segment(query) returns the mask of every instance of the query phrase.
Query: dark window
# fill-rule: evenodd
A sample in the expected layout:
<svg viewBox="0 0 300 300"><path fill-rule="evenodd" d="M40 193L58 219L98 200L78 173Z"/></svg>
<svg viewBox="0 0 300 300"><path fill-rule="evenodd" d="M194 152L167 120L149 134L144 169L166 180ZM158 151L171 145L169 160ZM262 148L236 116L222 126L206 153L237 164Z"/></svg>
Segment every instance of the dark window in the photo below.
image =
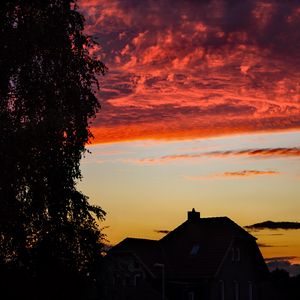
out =
<svg viewBox="0 0 300 300"><path fill-rule="evenodd" d="M193 256L197 255L199 251L200 247L200 245L199 244L195 244L195 246L194 244L190 252L190 255Z"/></svg>
<svg viewBox="0 0 300 300"><path fill-rule="evenodd" d="M231 251L231 260L234 261L238 262L242 259L241 258L240 248L232 248Z"/></svg>
<svg viewBox="0 0 300 300"><path fill-rule="evenodd" d="M130 276L126 275L125 280L125 286L130 286L131 283Z"/></svg>
<svg viewBox="0 0 300 300"><path fill-rule="evenodd" d="M248 284L248 290L249 296L249 300L253 300L253 285L251 281L249 281Z"/></svg>
<svg viewBox="0 0 300 300"><path fill-rule="evenodd" d="M236 248L236 261L238 261L239 263L240 259L240 249L238 248Z"/></svg>
<svg viewBox="0 0 300 300"><path fill-rule="evenodd" d="M135 274L134 277L134 286L140 285L139 284L141 279L141 275L139 274Z"/></svg>
<svg viewBox="0 0 300 300"><path fill-rule="evenodd" d="M224 281L222 280L219 281L220 287L220 300L224 300L225 298L225 288Z"/></svg>
<svg viewBox="0 0 300 300"><path fill-rule="evenodd" d="M234 281L234 300L239 300L239 283L236 281Z"/></svg>
<svg viewBox="0 0 300 300"><path fill-rule="evenodd" d="M235 259L235 251L233 247L231 250L231 257L232 259L230 260L234 261Z"/></svg>
<svg viewBox="0 0 300 300"><path fill-rule="evenodd" d="M194 300L195 299L195 295L194 292L189 292L188 295L188 300Z"/></svg>

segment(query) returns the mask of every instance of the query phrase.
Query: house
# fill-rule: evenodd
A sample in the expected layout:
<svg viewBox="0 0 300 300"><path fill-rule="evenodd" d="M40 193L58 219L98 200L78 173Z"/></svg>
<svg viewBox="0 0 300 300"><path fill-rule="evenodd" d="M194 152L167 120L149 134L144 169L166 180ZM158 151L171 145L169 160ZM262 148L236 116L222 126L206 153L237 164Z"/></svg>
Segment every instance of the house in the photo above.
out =
<svg viewBox="0 0 300 300"><path fill-rule="evenodd" d="M267 299L266 292L266 284L269 272L254 237L227 217L200 218L200 213L193 210L188 213L188 219L160 240L153 240L133 238L126 238L110 250L107 256L110 267L110 284L112 293L108 298L112 299L141 299L196 300L200 299L213 300L250 300Z"/></svg>

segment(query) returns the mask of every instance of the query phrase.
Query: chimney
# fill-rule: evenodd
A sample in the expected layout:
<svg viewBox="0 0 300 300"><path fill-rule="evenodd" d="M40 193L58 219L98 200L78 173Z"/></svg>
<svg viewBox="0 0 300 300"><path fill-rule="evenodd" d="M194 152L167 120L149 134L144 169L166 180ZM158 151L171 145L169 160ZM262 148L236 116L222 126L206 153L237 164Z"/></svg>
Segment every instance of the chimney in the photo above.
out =
<svg viewBox="0 0 300 300"><path fill-rule="evenodd" d="M188 220L190 221L194 221L200 219L200 212L195 211L194 207L192 210L193 211L188 211Z"/></svg>

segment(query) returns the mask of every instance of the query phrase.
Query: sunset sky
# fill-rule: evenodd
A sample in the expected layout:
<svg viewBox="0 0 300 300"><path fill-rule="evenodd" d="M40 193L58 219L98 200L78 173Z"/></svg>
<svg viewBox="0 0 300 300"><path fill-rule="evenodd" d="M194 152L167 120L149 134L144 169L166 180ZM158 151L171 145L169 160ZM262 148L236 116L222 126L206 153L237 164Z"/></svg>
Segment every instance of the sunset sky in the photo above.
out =
<svg viewBox="0 0 300 300"><path fill-rule="evenodd" d="M86 33L97 38L99 44L90 53L101 59L109 69L105 77L100 78L101 86L99 97L102 108L92 125L95 139L81 165L83 180L79 185L81 190L89 196L91 202L101 205L108 214L103 226L110 226L104 230L111 245L128 236L158 239L163 236L159 231L173 229L185 220L187 211L194 207L205 217L226 215L242 226L268 221L300 222L300 5L299 1L259 0L142 0L83 0L78 4L86 19ZM251 231L257 238L265 258L295 268L300 264L300 229L291 229L287 226L276 230L267 228Z"/></svg>

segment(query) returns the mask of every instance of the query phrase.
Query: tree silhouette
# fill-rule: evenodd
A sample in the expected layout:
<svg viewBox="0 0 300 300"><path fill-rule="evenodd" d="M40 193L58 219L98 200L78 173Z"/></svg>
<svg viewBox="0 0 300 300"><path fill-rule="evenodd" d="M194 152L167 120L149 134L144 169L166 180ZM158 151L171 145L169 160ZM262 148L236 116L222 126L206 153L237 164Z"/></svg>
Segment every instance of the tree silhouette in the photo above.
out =
<svg viewBox="0 0 300 300"><path fill-rule="evenodd" d="M106 68L103 63L89 55L89 50L95 43L92 38L83 33L84 19L78 10L76 1L66 0L2 0L0 6L0 163L0 264L2 276L8 281L12 276L15 284L22 282L33 296L30 285L35 286L41 275L47 276L48 284L57 285L61 274L68 274L68 278L93 278L93 266L101 248L101 233L97 225L97 218L101 220L106 213L99 207L89 205L87 197L77 190L76 184L81 178L79 163L86 150L85 147L92 135L89 128L89 120L94 117L100 106L94 93L98 88L97 74L105 74Z"/></svg>

